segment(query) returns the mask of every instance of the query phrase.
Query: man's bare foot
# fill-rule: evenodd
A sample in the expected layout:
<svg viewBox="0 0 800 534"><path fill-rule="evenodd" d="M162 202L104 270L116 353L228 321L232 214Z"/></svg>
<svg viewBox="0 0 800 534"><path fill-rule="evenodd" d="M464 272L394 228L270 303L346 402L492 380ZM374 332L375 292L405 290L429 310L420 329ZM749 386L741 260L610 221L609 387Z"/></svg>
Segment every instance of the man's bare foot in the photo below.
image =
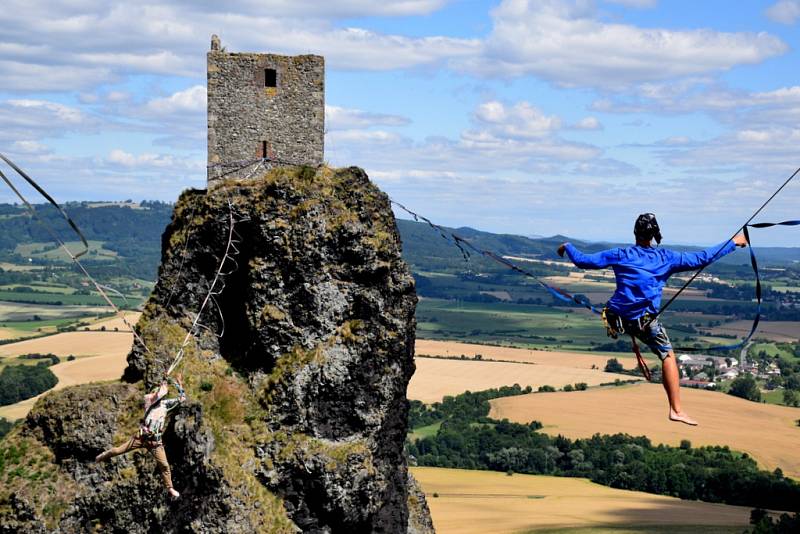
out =
<svg viewBox="0 0 800 534"><path fill-rule="evenodd" d="M180 493L175 490L174 488L170 488L168 491L169 497L173 500L175 500L179 498L180 497Z"/></svg>
<svg viewBox="0 0 800 534"><path fill-rule="evenodd" d="M669 415L669 419L673 421L680 422L684 423L691 426L697 426L698 422L693 419L683 412L675 412L674 410L670 409Z"/></svg>
<svg viewBox="0 0 800 534"><path fill-rule="evenodd" d="M104 452L97 455L95 459L95 462L102 462L106 460L110 456L109 451L104 451Z"/></svg>

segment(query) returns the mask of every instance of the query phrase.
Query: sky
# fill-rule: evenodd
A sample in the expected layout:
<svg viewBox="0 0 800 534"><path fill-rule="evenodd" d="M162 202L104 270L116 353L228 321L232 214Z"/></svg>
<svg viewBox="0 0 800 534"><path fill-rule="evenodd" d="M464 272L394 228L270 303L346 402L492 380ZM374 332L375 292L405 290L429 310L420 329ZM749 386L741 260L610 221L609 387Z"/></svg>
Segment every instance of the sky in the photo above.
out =
<svg viewBox="0 0 800 534"><path fill-rule="evenodd" d="M396 200L443 225L531 236L565 235L595 241L629 241L637 214L655 212L667 244L713 244L728 238L800 165L800 0L757 1L609 0L348 0L319 2L308 0L140 0L136 2L4 0L0 18L0 148L59 200L176 200L182 189L206 187L206 53L214 33L228 50L326 56L326 118L325 159L331 166L363 166L374 182ZM800 177L796 178L756 220L773 221L800 218ZM754 244L800 247L800 233L795 229L753 230ZM0 201L14 201L12 194L3 190Z"/></svg>

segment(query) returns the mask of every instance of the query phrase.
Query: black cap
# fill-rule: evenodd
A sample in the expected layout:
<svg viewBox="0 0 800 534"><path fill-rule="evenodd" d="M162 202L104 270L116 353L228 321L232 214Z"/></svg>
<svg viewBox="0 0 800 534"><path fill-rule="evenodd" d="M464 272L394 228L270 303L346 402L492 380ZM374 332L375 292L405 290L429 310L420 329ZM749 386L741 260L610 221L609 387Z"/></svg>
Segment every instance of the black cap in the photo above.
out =
<svg viewBox="0 0 800 534"><path fill-rule="evenodd" d="M652 213L645 213L638 216L634 229L634 234L637 240L648 241L654 238L657 244L661 244L662 237L658 223L654 214Z"/></svg>

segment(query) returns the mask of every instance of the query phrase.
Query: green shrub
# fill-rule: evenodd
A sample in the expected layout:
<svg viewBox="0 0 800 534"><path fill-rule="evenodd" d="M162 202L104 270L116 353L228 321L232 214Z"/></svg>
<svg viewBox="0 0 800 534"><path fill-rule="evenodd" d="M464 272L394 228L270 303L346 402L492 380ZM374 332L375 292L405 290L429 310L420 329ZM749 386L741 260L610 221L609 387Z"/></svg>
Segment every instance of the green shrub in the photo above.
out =
<svg viewBox="0 0 800 534"><path fill-rule="evenodd" d="M728 393L731 395L757 402L761 401L761 392L755 379L749 375L737 377L732 383Z"/></svg>
<svg viewBox="0 0 800 534"><path fill-rule="evenodd" d="M48 367L42 366L13 365L5 367L0 374L0 406L12 404L33 397L50 389L58 383L58 379Z"/></svg>
<svg viewBox="0 0 800 534"><path fill-rule="evenodd" d="M0 417L0 439L6 435L10 431L14 424L3 417Z"/></svg>

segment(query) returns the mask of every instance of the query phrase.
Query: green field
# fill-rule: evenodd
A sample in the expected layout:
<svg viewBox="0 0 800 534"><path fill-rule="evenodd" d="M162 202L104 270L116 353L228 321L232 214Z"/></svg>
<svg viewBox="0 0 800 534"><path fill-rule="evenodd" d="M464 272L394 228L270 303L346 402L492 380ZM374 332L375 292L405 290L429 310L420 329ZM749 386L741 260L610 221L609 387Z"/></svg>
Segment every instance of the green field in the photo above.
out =
<svg viewBox="0 0 800 534"><path fill-rule="evenodd" d="M431 437L435 436L441 426L441 422L437 422L430 425L419 427L414 429L408 433L408 440L413 441L419 439L423 439L427 437Z"/></svg>
<svg viewBox="0 0 800 534"><path fill-rule="evenodd" d="M99 306L107 305L106 301L99 295L95 294L89 295L81 295L58 293L26 293L14 291L0 290L0 301L55 305ZM143 297L139 296L127 296L127 303L120 297L109 295L114 304L120 307L134 308L143 302Z"/></svg>
<svg viewBox="0 0 800 534"><path fill-rule="evenodd" d="M417 309L417 335L421 338L510 345L526 348L555 348L569 350L592 350L597 346L614 341L607 337L600 318L584 309L496 302L482 303L425 298L420 300ZM715 345L732 343L728 338L692 334L679 328L679 324L706 324L712 320L719 320L719 316L704 316L694 313L681 312L668 315L665 321L666 325L675 324L676 328L670 331L670 338L677 344L689 345L696 343Z"/></svg>
<svg viewBox="0 0 800 534"><path fill-rule="evenodd" d="M29 243L17 245L14 252L24 258L33 258L54 261L60 261L67 262L71 261L66 252L59 246L53 242L45 243ZM89 250L85 256L94 260L115 260L118 256L116 252L103 248L104 241L88 240ZM71 241L64 244L74 255L84 249L83 243L78 241Z"/></svg>
<svg viewBox="0 0 800 534"><path fill-rule="evenodd" d="M422 299L417 306L417 335L422 338L435 339L461 340L480 343L502 343L531 348L558 347L569 347L575 349L588 349L594 344L604 343L606 339L605 332L598 318L582 311L536 305L464 302L435 299Z"/></svg>
<svg viewBox="0 0 800 534"><path fill-rule="evenodd" d="M58 294L72 294L76 291L74 288L64 285L51 284L34 281L23 284L14 284L0 285L0 291L12 291L15 289L23 287L31 288L37 292L53 293ZM25 292L19 292L20 296L26 294Z"/></svg>
<svg viewBox="0 0 800 534"><path fill-rule="evenodd" d="M791 361L796 359L792 353L780 347L775 343L756 342L748 349L748 354L752 356L756 355L762 351L771 357L779 357L783 359Z"/></svg>

